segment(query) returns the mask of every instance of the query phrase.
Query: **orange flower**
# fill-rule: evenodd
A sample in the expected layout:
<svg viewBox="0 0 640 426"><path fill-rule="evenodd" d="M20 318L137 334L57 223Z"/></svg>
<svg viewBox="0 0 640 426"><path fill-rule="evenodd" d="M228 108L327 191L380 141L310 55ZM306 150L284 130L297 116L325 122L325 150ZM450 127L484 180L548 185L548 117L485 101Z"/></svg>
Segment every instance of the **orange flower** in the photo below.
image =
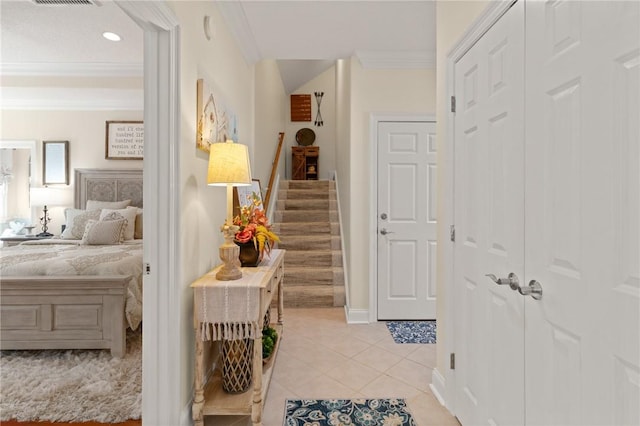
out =
<svg viewBox="0 0 640 426"><path fill-rule="evenodd" d="M276 242L280 241L277 235L271 231L267 218L263 210L258 208L261 202L257 194L253 193L250 197L250 204L241 208L240 215L234 218L233 224L239 227L239 231L235 235L235 240L240 243L245 243L252 241L262 257L264 251L269 253L271 248Z"/></svg>

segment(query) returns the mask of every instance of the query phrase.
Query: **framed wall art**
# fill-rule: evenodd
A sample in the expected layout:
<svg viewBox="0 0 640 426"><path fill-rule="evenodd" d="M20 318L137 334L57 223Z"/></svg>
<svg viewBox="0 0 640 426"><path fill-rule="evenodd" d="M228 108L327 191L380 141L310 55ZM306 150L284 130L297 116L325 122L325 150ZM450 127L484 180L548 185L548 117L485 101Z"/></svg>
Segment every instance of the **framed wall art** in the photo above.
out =
<svg viewBox="0 0 640 426"><path fill-rule="evenodd" d="M209 153L209 144L217 142L224 142L230 139L238 143L237 117L229 105L220 94L221 93L203 78L197 80L197 107L196 148Z"/></svg>
<svg viewBox="0 0 640 426"><path fill-rule="evenodd" d="M242 207L251 205L252 199L252 194L254 193L259 197L259 202L258 209L264 210L264 206L262 202L262 196L260 180L258 179L252 179L252 186L234 186L233 207L233 211L234 217L240 213L240 208Z"/></svg>
<svg viewBox="0 0 640 426"><path fill-rule="evenodd" d="M142 121L106 121L105 154L105 159L128 160L142 160L144 152L144 125Z"/></svg>

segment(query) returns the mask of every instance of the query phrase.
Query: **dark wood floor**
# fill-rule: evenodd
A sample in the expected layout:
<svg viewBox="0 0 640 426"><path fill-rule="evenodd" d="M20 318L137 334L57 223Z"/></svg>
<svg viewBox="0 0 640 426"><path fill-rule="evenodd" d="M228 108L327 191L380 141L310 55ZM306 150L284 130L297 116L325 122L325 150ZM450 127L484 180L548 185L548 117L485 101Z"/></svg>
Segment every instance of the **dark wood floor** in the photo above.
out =
<svg viewBox="0 0 640 426"><path fill-rule="evenodd" d="M20 422L13 420L7 421L1 421L0 424L3 426L102 426L108 425L104 423L90 422L77 423L55 422L49 422L45 421L41 422ZM142 420L129 420L121 423L108 424L110 426L142 426Z"/></svg>

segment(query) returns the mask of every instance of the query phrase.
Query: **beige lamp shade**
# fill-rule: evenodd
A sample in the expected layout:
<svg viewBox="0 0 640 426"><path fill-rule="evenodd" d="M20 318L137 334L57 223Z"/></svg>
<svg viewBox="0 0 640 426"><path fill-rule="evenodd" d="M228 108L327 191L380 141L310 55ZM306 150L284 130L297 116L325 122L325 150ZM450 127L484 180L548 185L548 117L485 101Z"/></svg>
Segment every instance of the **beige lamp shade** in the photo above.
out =
<svg viewBox="0 0 640 426"><path fill-rule="evenodd" d="M225 185L240 186L251 185L252 181L250 163L248 149L246 145L235 143L231 140L223 143L214 143L210 145L210 152L207 181L208 185L219 186L227 186Z"/></svg>
<svg viewBox="0 0 640 426"><path fill-rule="evenodd" d="M71 206L73 203L73 193L70 188L66 187L65 188L49 187L30 187L30 204L33 206L50 206L48 207L57 206Z"/></svg>

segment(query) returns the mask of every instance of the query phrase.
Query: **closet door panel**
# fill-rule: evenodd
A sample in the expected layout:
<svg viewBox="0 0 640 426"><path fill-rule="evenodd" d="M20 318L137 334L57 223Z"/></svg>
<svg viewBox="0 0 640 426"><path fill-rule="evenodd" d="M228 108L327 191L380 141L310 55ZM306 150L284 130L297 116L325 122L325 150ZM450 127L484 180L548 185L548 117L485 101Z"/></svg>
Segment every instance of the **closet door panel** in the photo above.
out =
<svg viewBox="0 0 640 426"><path fill-rule="evenodd" d="M456 414L463 425L487 424L496 425L524 424L523 310L524 300L507 285L497 285L485 275L490 274L505 278L512 272L522 278L524 257L524 193L523 170L524 162L523 100L524 58L523 3L516 3L465 55L456 65L455 88L457 108L455 123L455 214L456 233L454 276L455 295L459 318L456 329Z"/></svg>
<svg viewBox="0 0 640 426"><path fill-rule="evenodd" d="M526 297L525 347L527 424L543 425L636 424L640 422L638 402L640 276L638 242L638 194L640 190L638 170L638 56L640 51L639 2L616 2L528 1L526 5L527 50L526 65L526 208L525 247L526 283L534 279L542 283L543 300Z"/></svg>

